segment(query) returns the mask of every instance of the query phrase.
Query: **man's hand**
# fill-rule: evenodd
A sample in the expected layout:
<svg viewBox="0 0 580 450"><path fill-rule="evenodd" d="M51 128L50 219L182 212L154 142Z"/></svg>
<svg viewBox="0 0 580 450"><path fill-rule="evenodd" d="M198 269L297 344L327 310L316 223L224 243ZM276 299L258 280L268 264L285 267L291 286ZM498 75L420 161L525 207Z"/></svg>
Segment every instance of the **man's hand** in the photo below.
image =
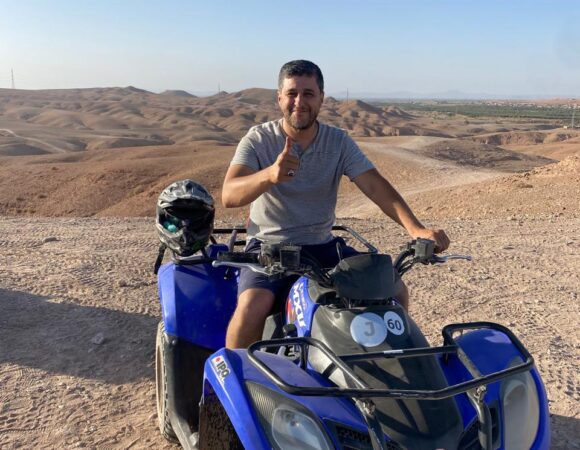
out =
<svg viewBox="0 0 580 450"><path fill-rule="evenodd" d="M283 182L290 181L295 175L299 168L299 159L290 153L293 143L292 139L290 137L286 137L286 142L284 148L273 165L268 169L270 170L269 177L271 183L276 184Z"/></svg>
<svg viewBox="0 0 580 450"><path fill-rule="evenodd" d="M239 207L247 205L255 200L274 185L283 182L290 181L296 174L299 168L299 159L290 153L294 141L287 136L285 146L275 162L271 165L261 170L257 171L250 167L243 165L231 165L226 174L222 191L222 202L225 208Z"/></svg>
<svg viewBox="0 0 580 450"><path fill-rule="evenodd" d="M450 240L443 229L438 229L436 230L424 228L415 232L413 237L417 238L421 238L428 239L435 241L435 252L437 253L445 251L450 245Z"/></svg>

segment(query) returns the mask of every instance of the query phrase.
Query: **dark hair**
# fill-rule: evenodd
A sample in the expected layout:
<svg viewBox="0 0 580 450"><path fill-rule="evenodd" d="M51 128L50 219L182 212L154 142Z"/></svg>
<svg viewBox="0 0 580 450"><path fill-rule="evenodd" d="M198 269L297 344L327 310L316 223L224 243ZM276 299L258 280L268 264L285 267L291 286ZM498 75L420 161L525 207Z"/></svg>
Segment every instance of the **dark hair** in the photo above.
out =
<svg viewBox="0 0 580 450"><path fill-rule="evenodd" d="M303 60L295 60L286 63L282 67L279 74L278 85L279 89L281 89L284 79L296 76L315 76L317 84L322 92L324 91L324 81L322 73L319 67L311 61Z"/></svg>

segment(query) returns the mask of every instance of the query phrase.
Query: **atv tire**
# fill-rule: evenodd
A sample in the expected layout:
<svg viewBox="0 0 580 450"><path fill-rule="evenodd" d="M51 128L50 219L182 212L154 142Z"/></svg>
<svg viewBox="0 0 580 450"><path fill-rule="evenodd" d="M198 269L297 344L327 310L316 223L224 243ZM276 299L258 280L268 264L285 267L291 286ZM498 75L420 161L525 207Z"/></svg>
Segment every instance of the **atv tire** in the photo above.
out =
<svg viewBox="0 0 580 450"><path fill-rule="evenodd" d="M156 354L155 358L156 376L156 400L158 423L162 436L169 441L174 442L179 442L170 421L169 416L167 385L167 357L163 341L165 333L164 321L160 321L158 327L156 339Z"/></svg>

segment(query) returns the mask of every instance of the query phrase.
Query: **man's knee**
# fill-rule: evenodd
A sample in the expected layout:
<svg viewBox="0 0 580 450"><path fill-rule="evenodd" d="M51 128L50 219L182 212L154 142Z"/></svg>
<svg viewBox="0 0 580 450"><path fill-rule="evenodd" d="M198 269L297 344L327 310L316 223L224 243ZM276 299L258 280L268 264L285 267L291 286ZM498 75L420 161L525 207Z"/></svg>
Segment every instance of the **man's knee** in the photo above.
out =
<svg viewBox="0 0 580 450"><path fill-rule="evenodd" d="M242 292L239 297L236 309L230 322L226 334L226 347L231 348L244 348L259 339L262 333L265 320L271 309L274 303L274 295L271 291L262 289L249 289Z"/></svg>
<svg viewBox="0 0 580 450"><path fill-rule="evenodd" d="M233 320L244 323L247 327L261 326L272 309L274 302L274 295L271 291L263 289L248 289L240 294L234 314Z"/></svg>

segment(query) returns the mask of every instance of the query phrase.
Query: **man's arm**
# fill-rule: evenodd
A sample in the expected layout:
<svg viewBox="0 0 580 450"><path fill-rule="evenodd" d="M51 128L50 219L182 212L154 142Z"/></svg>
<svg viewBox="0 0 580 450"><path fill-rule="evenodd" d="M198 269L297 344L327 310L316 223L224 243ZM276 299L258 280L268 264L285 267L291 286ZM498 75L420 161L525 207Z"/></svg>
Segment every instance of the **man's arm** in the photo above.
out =
<svg viewBox="0 0 580 450"><path fill-rule="evenodd" d="M231 165L226 174L222 190L222 202L225 208L229 208L245 206L253 201L272 186L267 169L256 171L248 166L240 165Z"/></svg>
<svg viewBox="0 0 580 450"><path fill-rule="evenodd" d="M239 207L244 206L252 202L265 192L272 186L279 183L290 181L299 167L299 161L297 157L293 156L290 152L293 141L287 136L285 146L280 154L274 164L264 169L257 171L245 165L234 165L230 166L226 174L222 190L222 202L225 208Z"/></svg>
<svg viewBox="0 0 580 450"><path fill-rule="evenodd" d="M362 192L370 199L379 206L382 211L393 220L405 228L409 235L414 238L423 238L430 239L435 241L437 251L443 251L448 248L450 241L446 234L443 230L434 230L425 228L413 213L402 197L386 179L375 169L371 169L354 178L353 181Z"/></svg>

